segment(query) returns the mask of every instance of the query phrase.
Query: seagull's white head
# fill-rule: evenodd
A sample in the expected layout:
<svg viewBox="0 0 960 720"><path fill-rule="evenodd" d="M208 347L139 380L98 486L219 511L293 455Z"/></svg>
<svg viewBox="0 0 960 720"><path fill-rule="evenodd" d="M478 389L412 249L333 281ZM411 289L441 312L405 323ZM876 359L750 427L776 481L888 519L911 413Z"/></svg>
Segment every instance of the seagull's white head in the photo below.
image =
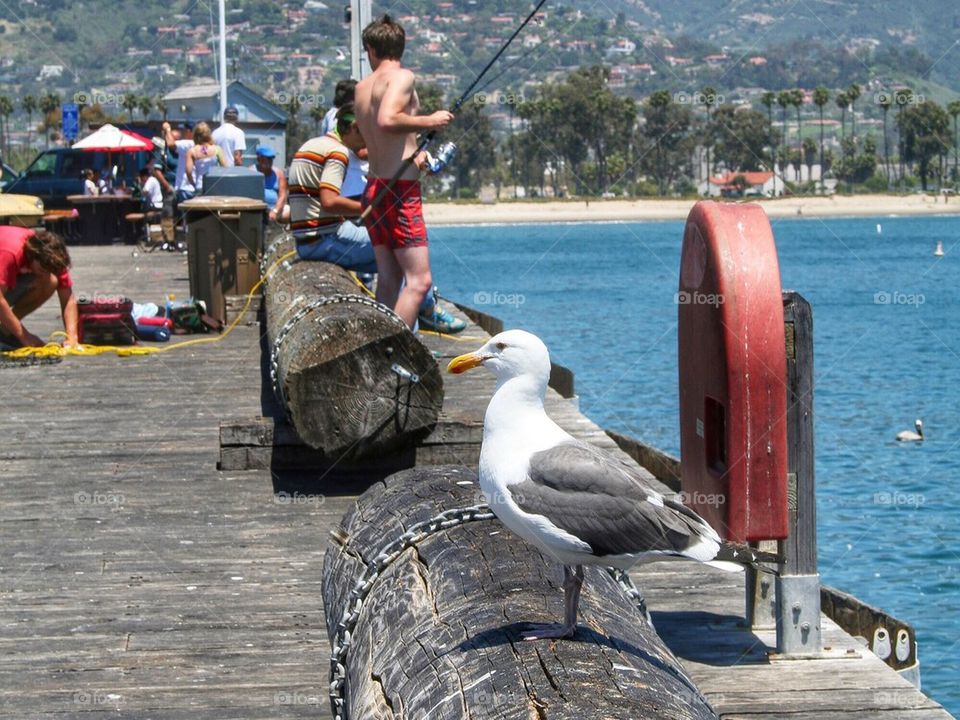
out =
<svg viewBox="0 0 960 720"><path fill-rule="evenodd" d="M497 377L498 385L515 377L528 376L534 379L545 388L549 378L551 365L548 350L544 344L537 336L522 330L509 330L496 335L476 351L456 357L448 365L448 372L459 374L481 365L491 370Z"/></svg>

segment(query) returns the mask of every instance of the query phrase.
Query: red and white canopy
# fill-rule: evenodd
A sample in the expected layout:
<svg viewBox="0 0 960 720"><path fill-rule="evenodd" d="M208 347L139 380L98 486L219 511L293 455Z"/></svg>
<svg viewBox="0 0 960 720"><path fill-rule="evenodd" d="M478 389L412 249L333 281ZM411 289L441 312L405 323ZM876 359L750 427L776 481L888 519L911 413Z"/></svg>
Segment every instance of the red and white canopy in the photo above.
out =
<svg viewBox="0 0 960 720"><path fill-rule="evenodd" d="M92 134L75 143L72 148L91 151L118 151L125 152L150 151L154 148L152 141L132 132L117 128L111 124L106 124Z"/></svg>

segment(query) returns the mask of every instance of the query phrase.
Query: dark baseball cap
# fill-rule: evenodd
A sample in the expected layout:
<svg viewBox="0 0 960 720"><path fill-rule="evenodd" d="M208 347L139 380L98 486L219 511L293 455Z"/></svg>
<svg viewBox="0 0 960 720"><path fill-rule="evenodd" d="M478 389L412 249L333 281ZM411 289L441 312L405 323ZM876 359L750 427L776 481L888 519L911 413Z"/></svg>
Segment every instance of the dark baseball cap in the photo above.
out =
<svg viewBox="0 0 960 720"><path fill-rule="evenodd" d="M239 117L239 112L236 106L231 106L227 107L224 111L224 116L225 118L229 116L235 117Z"/></svg>
<svg viewBox="0 0 960 720"><path fill-rule="evenodd" d="M184 121L179 124L179 129L184 130L192 130L194 127L194 123L191 121Z"/></svg>

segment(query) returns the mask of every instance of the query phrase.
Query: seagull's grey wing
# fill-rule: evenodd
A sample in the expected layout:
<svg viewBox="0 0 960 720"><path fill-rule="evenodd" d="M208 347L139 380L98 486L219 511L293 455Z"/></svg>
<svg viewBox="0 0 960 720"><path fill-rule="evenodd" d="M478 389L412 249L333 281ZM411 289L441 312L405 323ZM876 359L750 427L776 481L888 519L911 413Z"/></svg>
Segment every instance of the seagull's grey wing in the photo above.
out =
<svg viewBox="0 0 960 720"><path fill-rule="evenodd" d="M595 555L602 556L657 551L682 554L684 550L714 533L697 514L680 504L663 498L645 484L642 476L627 464L588 444L576 441L563 443L533 455L530 460L527 480L510 486L511 494L519 507L527 513L544 516L558 527L588 543Z"/></svg>

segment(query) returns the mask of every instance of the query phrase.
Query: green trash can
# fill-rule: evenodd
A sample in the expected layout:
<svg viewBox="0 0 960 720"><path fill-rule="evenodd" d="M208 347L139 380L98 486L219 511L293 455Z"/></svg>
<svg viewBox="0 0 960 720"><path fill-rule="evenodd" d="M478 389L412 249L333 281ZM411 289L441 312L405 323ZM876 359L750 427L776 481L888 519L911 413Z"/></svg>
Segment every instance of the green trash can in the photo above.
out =
<svg viewBox="0 0 960 720"><path fill-rule="evenodd" d="M259 268L263 250L264 215L267 205L261 200L231 196L202 196L180 203L179 207L186 213L189 280L191 297L206 302L207 314L222 321L226 320L226 296L247 295L259 280Z"/></svg>

